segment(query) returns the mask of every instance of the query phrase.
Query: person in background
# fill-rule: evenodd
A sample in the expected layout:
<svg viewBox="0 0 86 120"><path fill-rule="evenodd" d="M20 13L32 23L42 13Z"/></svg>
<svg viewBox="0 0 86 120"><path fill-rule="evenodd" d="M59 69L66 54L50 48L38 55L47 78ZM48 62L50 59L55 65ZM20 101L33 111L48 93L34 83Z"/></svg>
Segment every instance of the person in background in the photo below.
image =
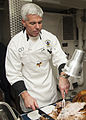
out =
<svg viewBox="0 0 86 120"><path fill-rule="evenodd" d="M20 109L19 102L19 98L16 94L16 91L15 90L10 84L6 77L5 66L5 61L6 51L7 47L1 42L0 43L0 101L3 101L9 104L11 107L16 108L16 111L17 109L20 113L21 112ZM16 96L16 100L15 98Z"/></svg>
<svg viewBox="0 0 86 120"><path fill-rule="evenodd" d="M11 86L6 77L5 68L5 59L6 51L6 47L1 41L0 44L0 93L4 94L2 96L3 98L1 99L11 105L10 98L11 98L10 91Z"/></svg>
<svg viewBox="0 0 86 120"><path fill-rule="evenodd" d="M17 95L21 96L20 97L20 105L23 112L27 112L31 109L34 110L41 107L51 104L57 101L58 100L57 89L57 85L53 75L51 66L49 62L51 58L54 66L56 66L59 71L59 86L63 99L64 97L64 90L67 94L70 85L65 73L61 71L67 61L65 53L64 53L56 36L49 32L43 29L42 28L43 10L37 5L33 3L28 3L24 5L23 5L21 9L22 23L24 27L24 30L23 30L12 38L7 47L6 60L5 64L6 66L6 75L8 80L13 87L16 91Z"/></svg>

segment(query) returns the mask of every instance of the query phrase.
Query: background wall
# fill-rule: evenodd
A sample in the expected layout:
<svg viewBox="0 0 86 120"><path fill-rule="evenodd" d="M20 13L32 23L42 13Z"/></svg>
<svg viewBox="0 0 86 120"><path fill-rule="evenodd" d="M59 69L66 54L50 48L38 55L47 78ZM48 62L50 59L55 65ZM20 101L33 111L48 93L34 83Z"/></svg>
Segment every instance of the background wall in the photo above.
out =
<svg viewBox="0 0 86 120"><path fill-rule="evenodd" d="M9 14L8 1L6 0L5 1L3 6L5 7L1 8L0 9L0 42L1 42L6 46L7 45L9 40L10 40L10 31L9 18Z"/></svg>

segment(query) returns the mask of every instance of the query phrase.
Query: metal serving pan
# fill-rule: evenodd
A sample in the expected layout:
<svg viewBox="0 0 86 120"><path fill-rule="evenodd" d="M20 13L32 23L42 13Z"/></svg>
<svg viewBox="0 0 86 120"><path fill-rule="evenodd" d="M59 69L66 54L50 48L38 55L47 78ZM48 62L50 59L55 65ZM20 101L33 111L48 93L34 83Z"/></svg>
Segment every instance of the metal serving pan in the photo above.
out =
<svg viewBox="0 0 86 120"><path fill-rule="evenodd" d="M0 102L0 120L22 120L22 118L20 118L20 117L17 112L15 115L15 113L11 107L5 102ZM17 113L17 117L16 115Z"/></svg>

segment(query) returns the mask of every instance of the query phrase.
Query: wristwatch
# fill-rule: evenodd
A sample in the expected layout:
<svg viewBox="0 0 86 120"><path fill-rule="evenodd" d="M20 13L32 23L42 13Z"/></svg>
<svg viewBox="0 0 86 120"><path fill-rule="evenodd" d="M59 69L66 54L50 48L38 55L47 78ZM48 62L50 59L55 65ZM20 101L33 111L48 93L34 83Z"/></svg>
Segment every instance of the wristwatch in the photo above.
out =
<svg viewBox="0 0 86 120"><path fill-rule="evenodd" d="M69 75L65 74L59 76L62 77L66 79L67 78L69 78Z"/></svg>

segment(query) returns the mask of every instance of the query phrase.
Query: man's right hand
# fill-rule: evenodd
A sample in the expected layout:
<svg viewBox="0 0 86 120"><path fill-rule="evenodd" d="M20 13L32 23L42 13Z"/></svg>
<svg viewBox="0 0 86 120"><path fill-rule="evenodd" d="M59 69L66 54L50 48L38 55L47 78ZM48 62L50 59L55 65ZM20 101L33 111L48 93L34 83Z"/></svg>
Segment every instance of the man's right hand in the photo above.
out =
<svg viewBox="0 0 86 120"><path fill-rule="evenodd" d="M21 93L21 97L23 98L24 102L26 108L31 108L32 110L36 110L36 108L39 108L37 103L36 99L29 95L30 94L26 91L25 91Z"/></svg>

